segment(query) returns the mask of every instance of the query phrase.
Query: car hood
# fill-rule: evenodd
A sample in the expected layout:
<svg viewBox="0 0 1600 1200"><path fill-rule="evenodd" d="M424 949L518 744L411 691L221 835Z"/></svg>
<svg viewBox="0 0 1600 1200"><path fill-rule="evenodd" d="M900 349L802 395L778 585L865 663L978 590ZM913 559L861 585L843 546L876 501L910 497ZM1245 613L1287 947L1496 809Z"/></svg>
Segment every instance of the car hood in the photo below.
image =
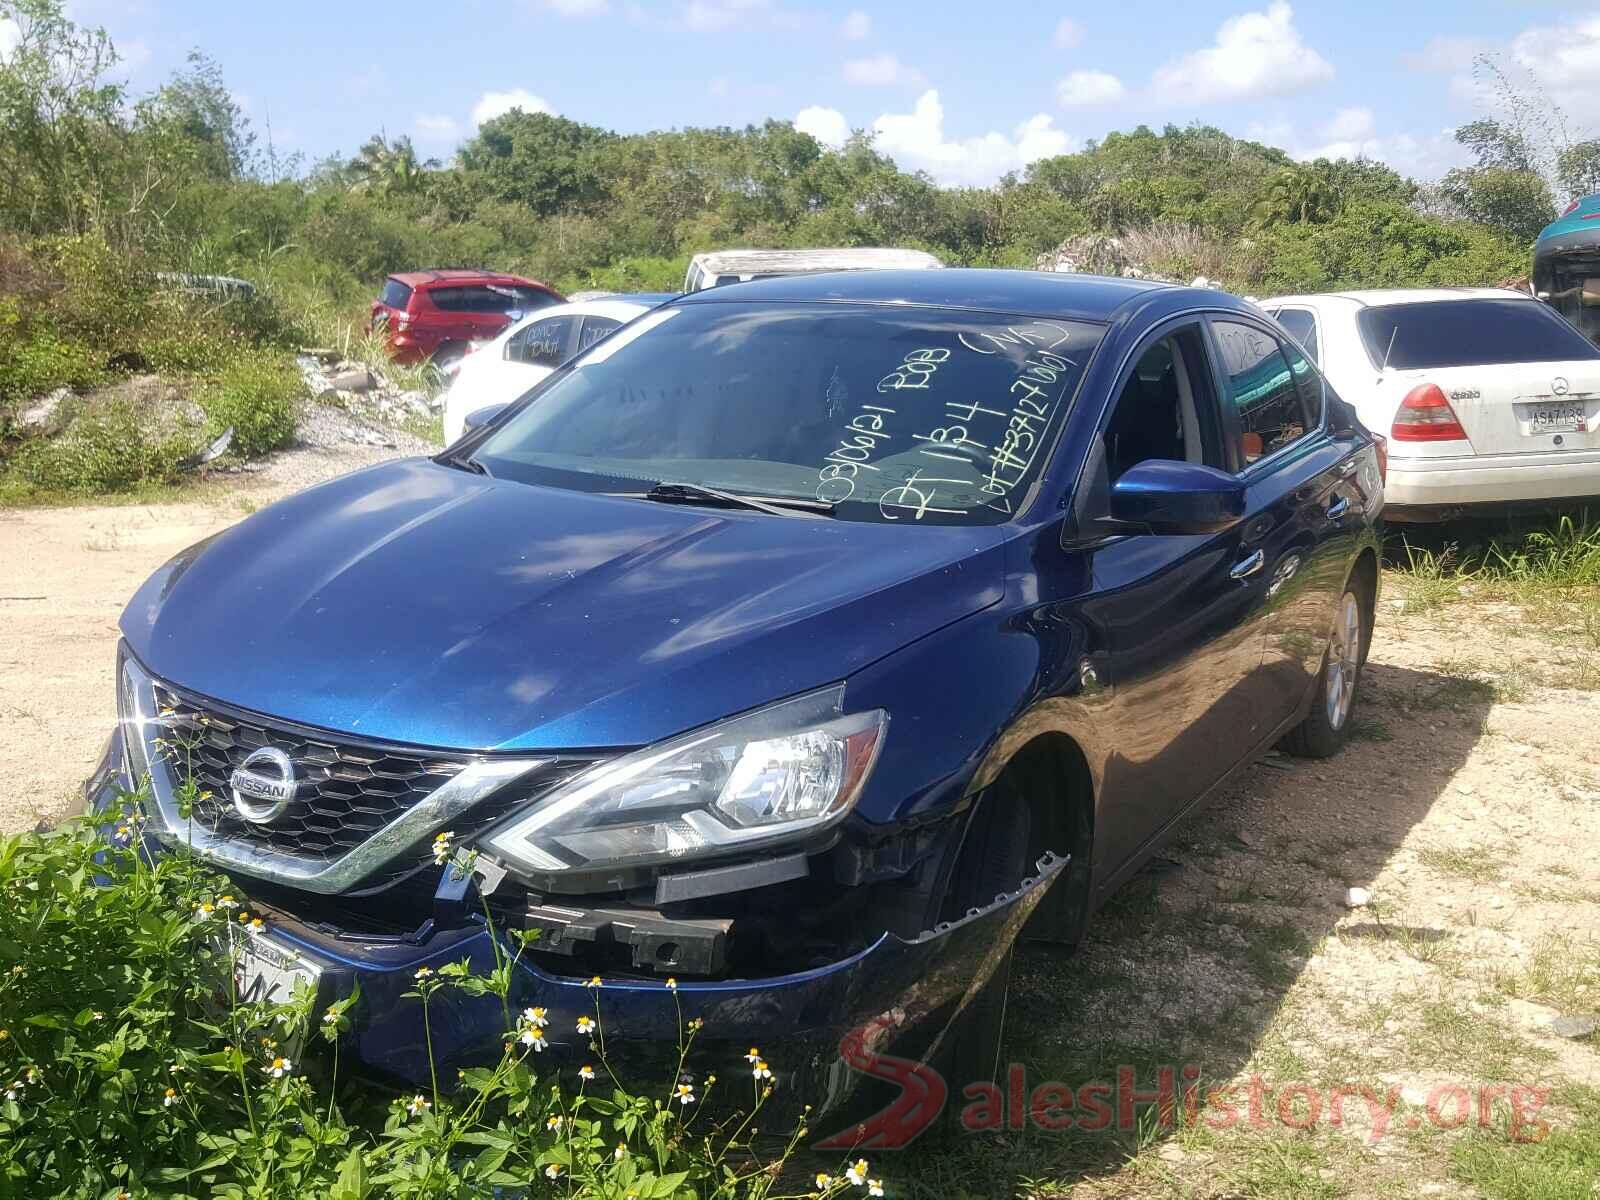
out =
<svg viewBox="0 0 1600 1200"><path fill-rule="evenodd" d="M805 519L645 502L498 481L415 458L360 471L283 500L175 557L144 584L123 612L122 629L133 653L157 676L201 696L306 725L419 745L465 749L574 749L640 745L788 695L838 680L896 649L999 600L1004 537L998 527L911 527Z"/></svg>

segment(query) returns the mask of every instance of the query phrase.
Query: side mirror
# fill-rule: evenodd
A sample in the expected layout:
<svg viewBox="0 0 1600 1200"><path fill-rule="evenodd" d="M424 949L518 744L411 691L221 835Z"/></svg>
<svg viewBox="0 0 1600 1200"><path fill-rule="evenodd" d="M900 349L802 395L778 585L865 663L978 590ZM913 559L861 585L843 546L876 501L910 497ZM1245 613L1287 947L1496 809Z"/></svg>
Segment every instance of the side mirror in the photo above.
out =
<svg viewBox="0 0 1600 1200"><path fill-rule="evenodd" d="M469 412L464 418L463 432L468 433L472 432L491 422L510 406L503 403L483 407Z"/></svg>
<svg viewBox="0 0 1600 1200"><path fill-rule="evenodd" d="M1245 515L1245 486L1234 476L1208 466L1168 460L1147 460L1126 470L1110 488L1110 515L1117 524L1142 527L1152 533L1177 534L1197 534L1219 532L1239 523Z"/></svg>

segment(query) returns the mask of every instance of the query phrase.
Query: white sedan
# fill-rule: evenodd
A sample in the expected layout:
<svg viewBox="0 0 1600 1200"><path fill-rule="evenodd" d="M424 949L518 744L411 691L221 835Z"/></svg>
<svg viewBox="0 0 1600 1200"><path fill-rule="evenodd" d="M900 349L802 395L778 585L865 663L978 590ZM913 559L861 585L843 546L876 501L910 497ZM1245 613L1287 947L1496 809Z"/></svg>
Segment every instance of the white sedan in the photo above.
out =
<svg viewBox="0 0 1600 1200"><path fill-rule="evenodd" d="M444 438L447 446L461 437L467 416L478 409L513 402L566 361L616 329L672 297L653 293L610 296L543 308L506 329L494 339L472 349L452 371L444 409Z"/></svg>
<svg viewBox="0 0 1600 1200"><path fill-rule="evenodd" d="M1364 291L1276 297L1258 301L1296 339L1369 429L1389 438L1385 514L1393 520L1436 520L1507 505L1543 506L1600 496L1600 350L1546 305L1524 293L1487 287Z"/></svg>

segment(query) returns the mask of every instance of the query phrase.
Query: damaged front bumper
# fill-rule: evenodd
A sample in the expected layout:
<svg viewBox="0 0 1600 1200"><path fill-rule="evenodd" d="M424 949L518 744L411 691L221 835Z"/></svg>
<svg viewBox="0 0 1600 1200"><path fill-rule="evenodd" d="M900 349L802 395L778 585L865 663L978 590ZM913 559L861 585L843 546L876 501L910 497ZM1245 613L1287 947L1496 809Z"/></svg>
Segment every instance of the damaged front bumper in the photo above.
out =
<svg viewBox="0 0 1600 1200"><path fill-rule="evenodd" d="M728 1082L741 1078L748 1048L757 1045L782 1078L772 1103L791 1112L808 1103L817 1114L855 1110L862 1083L873 1074L863 1058L897 1057L922 1064L938 1053L957 1017L1000 967L1028 917L1067 867L1067 859L1046 854L1034 874L981 908L908 939L885 931L863 950L826 965L769 977L702 980L606 979L598 990L584 976L560 974L524 956L515 966L509 998L514 1011L534 1005L547 1010L549 1052L554 1065L592 1060L589 1036L576 1033L578 1017L600 1015L608 1057L624 1083L644 1089L670 1082L684 1025L698 1018L704 1022L688 1067L701 1079L714 1072ZM253 895L251 907L269 920L269 939L317 969L320 999L343 997L359 984L362 998L342 1047L341 1061L398 1088L427 1085L429 1060L420 1001L410 997L418 969L468 961L475 974L486 975L497 965L491 935L479 918L469 916L455 929L429 929L419 938L378 938L316 927ZM507 1034L500 999L445 989L431 998L428 1013L435 1066L442 1076L499 1060ZM90 812L103 811L133 788L122 766L120 739L114 734L105 758L85 788ZM240 890L250 894L250 880L238 879Z"/></svg>

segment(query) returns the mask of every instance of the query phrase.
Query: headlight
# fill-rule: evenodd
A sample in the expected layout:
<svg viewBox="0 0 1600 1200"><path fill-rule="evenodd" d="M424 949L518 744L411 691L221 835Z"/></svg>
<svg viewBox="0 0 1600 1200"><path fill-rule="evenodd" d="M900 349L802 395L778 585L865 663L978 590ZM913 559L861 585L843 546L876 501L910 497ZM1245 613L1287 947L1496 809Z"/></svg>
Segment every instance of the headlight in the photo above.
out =
<svg viewBox="0 0 1600 1200"><path fill-rule="evenodd" d="M842 715L843 684L786 701L632 753L578 777L485 837L486 848L527 872L545 874L660 865L684 858L756 848L813 834L842 820L856 800L880 748L888 718L882 710Z"/></svg>

